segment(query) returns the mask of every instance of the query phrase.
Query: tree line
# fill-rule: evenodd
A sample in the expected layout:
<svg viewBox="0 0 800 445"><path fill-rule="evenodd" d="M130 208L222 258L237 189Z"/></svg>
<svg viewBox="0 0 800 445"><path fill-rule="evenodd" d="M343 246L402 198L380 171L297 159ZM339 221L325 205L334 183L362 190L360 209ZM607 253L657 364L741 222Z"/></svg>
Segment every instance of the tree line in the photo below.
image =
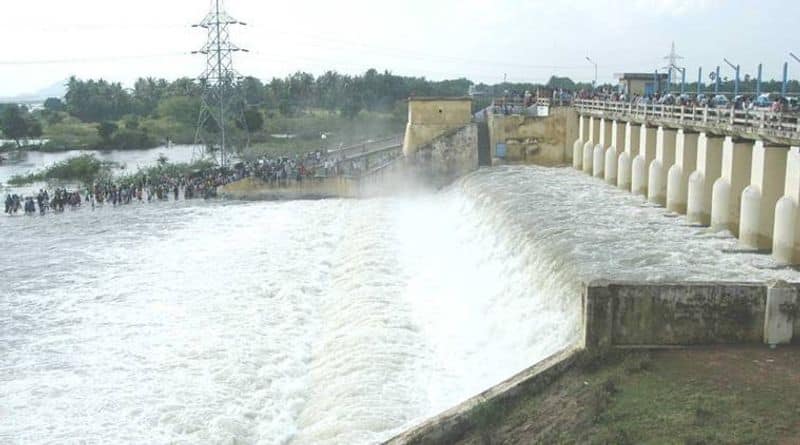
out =
<svg viewBox="0 0 800 445"><path fill-rule="evenodd" d="M117 82L72 77L68 80L64 98L48 98L41 110L32 111L14 104L0 105L0 128L7 139L13 139L18 147L24 139L48 138L54 146L64 148L144 148L156 146L168 139L182 143L192 142L202 100L202 86L191 78L182 78L172 81L150 78L139 78L130 89ZM510 93L521 94L525 91L561 89L571 91L592 89L592 84L576 82L567 77L552 76L546 84L522 83L477 84L465 78L435 81L421 77L401 76L371 69L360 75L351 75L330 71L318 76L303 71L265 82L253 77L242 78L232 86L243 108L245 125L240 126L253 134L261 131L266 121L277 118L289 119L301 116L313 110L320 110L354 120L361 113L395 113L399 120L405 117L405 99L414 96L465 96L469 90L486 99L476 101L476 107L482 106L494 96ZM765 90L779 88L779 83L768 81L763 83ZM789 91L800 92L800 84L792 80ZM732 89L732 81L723 82L723 90ZM751 81L742 83L742 90L751 86ZM686 91L693 91L691 84Z"/></svg>

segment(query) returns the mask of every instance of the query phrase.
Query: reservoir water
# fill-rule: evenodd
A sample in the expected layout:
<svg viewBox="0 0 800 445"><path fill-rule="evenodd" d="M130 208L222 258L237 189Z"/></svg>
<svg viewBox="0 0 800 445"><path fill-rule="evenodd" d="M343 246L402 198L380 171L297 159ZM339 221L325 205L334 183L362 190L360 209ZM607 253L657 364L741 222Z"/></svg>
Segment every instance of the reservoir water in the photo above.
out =
<svg viewBox="0 0 800 445"><path fill-rule="evenodd" d="M503 167L478 171L436 194L381 199L246 203L214 201L170 202L70 211L60 215L0 217L0 443L374 444L483 390L579 339L580 282L596 278L627 279L734 280L799 279L795 270L776 268L769 256L729 252L737 243L727 234L712 234L641 200L570 169Z"/></svg>

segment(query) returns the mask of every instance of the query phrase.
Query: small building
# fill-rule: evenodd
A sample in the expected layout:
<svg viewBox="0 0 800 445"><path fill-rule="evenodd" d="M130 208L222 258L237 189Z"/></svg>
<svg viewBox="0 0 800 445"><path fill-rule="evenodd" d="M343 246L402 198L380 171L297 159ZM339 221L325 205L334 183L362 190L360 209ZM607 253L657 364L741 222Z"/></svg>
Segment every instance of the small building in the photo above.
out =
<svg viewBox="0 0 800 445"><path fill-rule="evenodd" d="M662 86L667 82L669 76L665 73L624 73L615 75L619 80L621 91L630 96L636 95L645 96L652 95L660 91Z"/></svg>

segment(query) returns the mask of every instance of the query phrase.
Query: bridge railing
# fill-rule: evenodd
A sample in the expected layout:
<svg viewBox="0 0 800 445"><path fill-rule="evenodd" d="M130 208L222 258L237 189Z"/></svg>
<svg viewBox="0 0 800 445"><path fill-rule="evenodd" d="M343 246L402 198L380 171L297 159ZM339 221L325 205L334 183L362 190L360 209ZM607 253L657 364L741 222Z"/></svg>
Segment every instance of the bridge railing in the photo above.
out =
<svg viewBox="0 0 800 445"><path fill-rule="evenodd" d="M706 127L718 127L763 133L789 139L800 141L800 120L797 113L774 112L767 110L738 110L731 107L727 108L719 108L690 106L653 104L636 104L629 102L590 100L577 100L573 104L580 112L598 114L608 114L631 117L640 120L652 120L669 121L679 124Z"/></svg>
<svg viewBox="0 0 800 445"><path fill-rule="evenodd" d="M361 143L335 149L330 149L326 152L328 156L337 159L350 159L386 150L395 149L403 145L403 134L400 134L376 140L368 141Z"/></svg>

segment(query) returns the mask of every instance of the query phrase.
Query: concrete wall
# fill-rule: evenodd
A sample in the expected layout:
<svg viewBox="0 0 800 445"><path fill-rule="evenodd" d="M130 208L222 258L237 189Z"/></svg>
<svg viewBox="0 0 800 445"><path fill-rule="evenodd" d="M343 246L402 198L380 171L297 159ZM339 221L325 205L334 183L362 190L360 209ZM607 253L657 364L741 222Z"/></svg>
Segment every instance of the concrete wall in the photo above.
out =
<svg viewBox="0 0 800 445"><path fill-rule="evenodd" d="M440 136L428 144L419 147L413 158L409 158L410 167L414 172L417 180L426 185L433 187L440 187L449 183L461 176L478 169L478 131L477 124L469 124Z"/></svg>
<svg viewBox="0 0 800 445"><path fill-rule="evenodd" d="M794 337L789 333L789 340L798 343L800 339L800 322L784 313L777 313L767 316L767 302L778 293L782 286L750 283L643 283L597 281L585 287L583 296L585 332L585 344L587 348L601 348L615 346L646 346L763 343L783 343L787 341L772 341L765 333L769 326L780 325L797 333ZM797 303L798 285L784 285L790 288L788 300Z"/></svg>
<svg viewBox="0 0 800 445"><path fill-rule="evenodd" d="M359 195L358 181L350 178L342 177L331 177L333 178L306 179L301 182L290 180L285 185L279 186L270 184L255 178L248 178L226 185L219 190L219 194L224 198L230 199L258 201L263 200L291 200L314 199L343 198L353 198Z"/></svg>
<svg viewBox="0 0 800 445"><path fill-rule="evenodd" d="M490 133L490 141L492 157L496 157L497 143L505 143L507 148L505 161L513 163L525 163L550 166L563 164L567 159L565 152L571 152L571 142L568 137L568 122L572 117L573 132L577 132L577 119L571 115L575 112L568 108L551 108L550 117L538 117L515 115L490 115L488 121Z"/></svg>
<svg viewBox="0 0 800 445"><path fill-rule="evenodd" d="M697 283L617 282L597 281L584 286L584 312L585 344L569 348L553 355L511 378L391 439L385 444L441 444L457 442L476 427L477 412L488 403L504 406L515 403L522 397L531 397L551 385L557 378L574 365L584 346L592 354L603 348L623 347L737 343L760 343L771 329L800 332L800 315L787 324L770 324L764 322L776 315L769 312L783 312L787 302L796 308L800 301L800 285L779 282L771 283ZM786 321L786 313L777 316Z"/></svg>
<svg viewBox="0 0 800 445"><path fill-rule="evenodd" d="M397 445L401 444L410 445L444 444L453 443L463 438L466 433L476 428L476 411L480 409L481 405L488 402L504 405L514 403L522 398L529 397L542 391L572 366L576 358L577 349L569 349L558 353L540 362L505 381L462 403L389 440L385 444Z"/></svg>
<svg viewBox="0 0 800 445"><path fill-rule="evenodd" d="M468 124L472 121L471 98L410 98L409 105L408 123L405 134L403 150L406 156L412 156L420 147L429 143L444 134Z"/></svg>
<svg viewBox="0 0 800 445"><path fill-rule="evenodd" d="M550 108L551 114L564 113L566 120L566 138L564 142L564 162L571 163L573 159L573 145L576 140L581 137L579 130L579 115L572 107L562 107L560 108Z"/></svg>

